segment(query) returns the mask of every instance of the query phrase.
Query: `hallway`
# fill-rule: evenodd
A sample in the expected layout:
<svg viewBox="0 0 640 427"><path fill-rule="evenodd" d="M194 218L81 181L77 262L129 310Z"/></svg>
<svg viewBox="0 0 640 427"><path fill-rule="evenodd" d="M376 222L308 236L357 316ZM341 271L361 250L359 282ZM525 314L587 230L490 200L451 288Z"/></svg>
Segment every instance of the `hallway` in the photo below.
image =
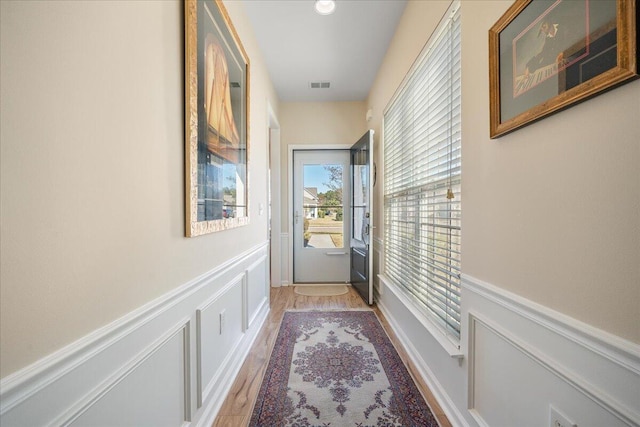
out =
<svg viewBox="0 0 640 427"><path fill-rule="evenodd" d="M486 36L513 5L592 7L590 29L633 28L636 52L638 0L585 1L393 0L339 0L335 15L321 17L312 8L314 1L204 0L217 14L207 16L245 51L247 69L229 79L238 101L234 115L247 147L232 154L209 145L209 130L200 139L187 137L187 130L208 122L190 119L196 110L205 119L205 104L196 102L197 81L186 72L198 56L187 54L198 34L184 7L192 0L134 1L0 1L0 423L3 427L44 425L205 427L248 423L283 310L365 307L353 290L346 296L323 299L293 295L295 266L294 245L333 246L325 251L341 256L358 230L370 231L368 257L376 306L414 364L409 370L429 387L452 426L548 426L551 413L559 412L578 427L626 427L640 424L640 74L637 79L493 139L490 112L501 98L489 79L499 63L515 62L497 53ZM318 189L310 229L295 231L293 152L349 149L367 130L373 130L371 212L368 229L320 198L326 178L306 187ZM357 85L316 67L288 67L289 60L319 59L325 51L331 59L321 64L342 71L353 66L365 88L355 96L333 97ZM192 221L198 190L193 172L198 151L218 183L203 197L207 221ZM531 9L508 26L517 36L521 20L531 22L526 34L537 40L542 12ZM558 74L518 97L523 102L559 90ZM436 76L421 65L448 71L454 87L422 82L422 76ZM400 7L394 19L365 19L385 6ZM459 114L416 101L459 101ZM632 4L634 14L617 13L615 22L600 9L616 3L620 11ZM374 52L357 46L356 38L375 45L379 63L366 66ZM394 21L387 44L378 39L384 26ZM314 29L321 45L301 42ZM271 73L270 51L284 72ZM277 52L287 41L300 45L287 53ZM336 61L337 48L346 48L348 57ZM317 81L330 83L330 88L313 88ZM207 233L193 237L191 226ZM503 88L512 89L506 72Z"/></svg>

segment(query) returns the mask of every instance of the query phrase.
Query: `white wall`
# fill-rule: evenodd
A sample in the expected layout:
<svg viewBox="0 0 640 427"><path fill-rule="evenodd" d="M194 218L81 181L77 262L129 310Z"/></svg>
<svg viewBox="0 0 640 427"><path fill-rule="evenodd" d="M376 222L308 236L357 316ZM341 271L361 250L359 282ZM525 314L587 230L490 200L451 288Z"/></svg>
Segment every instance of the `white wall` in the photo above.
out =
<svg viewBox="0 0 640 427"><path fill-rule="evenodd" d="M554 405L579 425L632 425L640 420L640 263L640 80L630 83L493 141L488 137L488 30L513 2L509 1L462 1L462 39L463 237L462 258L463 280L462 361L453 360L425 328L421 318L412 314L392 286L380 283L379 304L402 337L455 425L548 425L549 405ZM410 1L366 103L374 112L373 127L379 129L383 110L450 3ZM382 181L377 188L377 251L382 250ZM379 173L384 171L381 147L376 154Z"/></svg>
<svg viewBox="0 0 640 427"><path fill-rule="evenodd" d="M0 2L1 32L1 148L0 365L3 423L27 410L52 422L52 414L65 412L73 400L58 388L65 380L77 379L74 390L85 399L110 381L114 371L127 373L122 378L147 378L150 373L166 370L160 381L185 380L164 377L182 372L191 382L184 390L193 391L186 415L201 417L203 409L196 410L196 355L205 348L196 348L197 311L208 298L218 298L215 312L227 308L231 325L241 333L212 344L217 357L242 361L241 347L249 344L255 332L247 322L266 313L264 285L269 283L266 268L252 269L267 241L267 198L268 128L267 102L277 117L279 104L241 2L224 2L250 59L250 156L249 161L250 225L190 239L184 237L184 65L183 1L155 1L4 1ZM172 295L197 292L202 299L180 304L163 320L127 323L137 313L154 313ZM102 346L123 323L143 336L143 341L117 341L115 353ZM113 402L126 413L121 392L136 392L124 380L99 402ZM216 278L221 271L244 275L245 290L227 292L230 278ZM58 395L60 405L37 405L40 391ZM165 395L166 412L179 407L181 402ZM17 396L31 396L27 402L10 410ZM245 307L246 322L236 321L237 307ZM86 367L95 368L92 375L76 377ZM188 357L175 356L180 349L192 349ZM215 368L233 372L233 365L221 364ZM90 357L82 352L83 347L97 349ZM215 392L224 391L225 381L215 384ZM206 382L220 372L205 371ZM189 362L183 372L172 365ZM149 359L135 359L148 353ZM36 425L22 418L22 424Z"/></svg>

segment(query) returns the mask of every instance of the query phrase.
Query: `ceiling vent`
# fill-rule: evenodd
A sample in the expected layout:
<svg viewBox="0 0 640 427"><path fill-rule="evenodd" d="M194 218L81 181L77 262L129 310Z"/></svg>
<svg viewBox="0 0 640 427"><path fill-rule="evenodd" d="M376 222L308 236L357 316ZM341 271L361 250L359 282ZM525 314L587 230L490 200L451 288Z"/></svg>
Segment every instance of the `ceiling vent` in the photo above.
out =
<svg viewBox="0 0 640 427"><path fill-rule="evenodd" d="M330 87L330 82L326 81L321 81L323 82L310 82L309 85L311 89L329 89Z"/></svg>

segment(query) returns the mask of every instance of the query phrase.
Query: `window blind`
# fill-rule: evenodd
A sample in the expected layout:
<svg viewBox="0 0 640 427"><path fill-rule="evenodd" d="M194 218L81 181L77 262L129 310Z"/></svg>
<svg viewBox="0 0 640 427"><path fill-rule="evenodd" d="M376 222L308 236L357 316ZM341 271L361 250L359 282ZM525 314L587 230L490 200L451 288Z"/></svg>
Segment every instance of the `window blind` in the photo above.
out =
<svg viewBox="0 0 640 427"><path fill-rule="evenodd" d="M385 276L411 298L448 335L459 341L460 334L461 210L461 68L459 3L455 3L411 70L384 114L384 146Z"/></svg>

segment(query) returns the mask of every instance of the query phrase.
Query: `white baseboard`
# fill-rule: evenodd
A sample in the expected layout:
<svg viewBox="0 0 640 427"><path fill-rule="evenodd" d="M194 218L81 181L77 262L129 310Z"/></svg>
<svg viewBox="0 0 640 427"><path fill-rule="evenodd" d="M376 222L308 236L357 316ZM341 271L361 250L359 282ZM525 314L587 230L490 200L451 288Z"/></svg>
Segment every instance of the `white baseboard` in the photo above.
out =
<svg viewBox="0 0 640 427"><path fill-rule="evenodd" d="M29 366L3 379L0 383L0 417L2 427L32 425L142 425L211 425L269 311L268 243L256 246L201 276ZM225 313L225 326L220 325L221 313Z"/></svg>

